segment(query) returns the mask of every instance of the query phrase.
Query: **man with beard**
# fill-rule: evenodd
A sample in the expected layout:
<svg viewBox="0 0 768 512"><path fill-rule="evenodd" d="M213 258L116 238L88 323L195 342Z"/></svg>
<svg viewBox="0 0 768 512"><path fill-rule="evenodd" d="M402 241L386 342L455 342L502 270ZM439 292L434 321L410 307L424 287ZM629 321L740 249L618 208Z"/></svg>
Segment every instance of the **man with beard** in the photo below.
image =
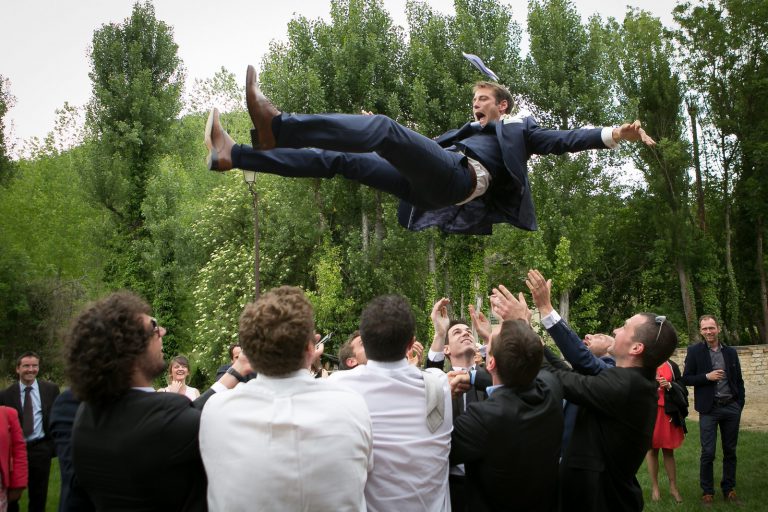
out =
<svg viewBox="0 0 768 512"><path fill-rule="evenodd" d="M79 411L73 428L72 453L76 477L91 498L97 510L206 510L206 481L197 440L202 406L212 394L235 386L251 369L247 359L241 356L227 373L194 403L176 393L154 393L153 380L165 371L161 338L167 333L150 314L150 305L131 292L116 292L86 308L74 322L68 337L66 351L67 374L76 397L84 402Z"/></svg>

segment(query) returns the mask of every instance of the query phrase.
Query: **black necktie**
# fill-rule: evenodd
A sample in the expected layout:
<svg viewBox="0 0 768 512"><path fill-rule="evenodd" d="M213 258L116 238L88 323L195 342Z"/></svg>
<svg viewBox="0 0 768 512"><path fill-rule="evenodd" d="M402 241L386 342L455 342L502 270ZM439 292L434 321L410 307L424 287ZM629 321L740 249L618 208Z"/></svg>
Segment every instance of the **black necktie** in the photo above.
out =
<svg viewBox="0 0 768 512"><path fill-rule="evenodd" d="M31 386L26 386L24 390L25 398L23 407L22 424L23 433L26 439L32 435L34 428L34 417L31 394L32 388Z"/></svg>

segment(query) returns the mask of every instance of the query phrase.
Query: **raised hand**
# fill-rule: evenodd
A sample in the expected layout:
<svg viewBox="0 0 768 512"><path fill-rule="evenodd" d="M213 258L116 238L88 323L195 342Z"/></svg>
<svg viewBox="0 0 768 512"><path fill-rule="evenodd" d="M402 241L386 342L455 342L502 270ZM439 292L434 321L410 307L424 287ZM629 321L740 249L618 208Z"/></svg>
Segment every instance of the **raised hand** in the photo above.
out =
<svg viewBox="0 0 768 512"><path fill-rule="evenodd" d="M439 336L444 339L446 335L450 321L447 310L447 306L450 302L450 299L443 297L434 304L430 317L432 321L435 332L435 338Z"/></svg>
<svg viewBox="0 0 768 512"><path fill-rule="evenodd" d="M537 269L533 269L528 272L526 284L532 295L534 302L542 317L547 316L553 309L551 302L551 292L552 280L546 280L542 274Z"/></svg>
<svg viewBox="0 0 768 512"><path fill-rule="evenodd" d="M412 348L408 355L408 360L409 364L416 366L420 366L423 354L424 348L422 344L418 341L414 341Z"/></svg>
<svg viewBox="0 0 768 512"><path fill-rule="evenodd" d="M490 340L491 334L491 323L481 311L476 311L473 305L469 304L468 308L473 327L477 333L479 338L487 342Z"/></svg>
<svg viewBox="0 0 768 512"><path fill-rule="evenodd" d="M525 298L521 291L517 298L502 284L497 288L493 288L491 299L492 308L495 314L504 320L523 320L530 324L531 313L528 308Z"/></svg>

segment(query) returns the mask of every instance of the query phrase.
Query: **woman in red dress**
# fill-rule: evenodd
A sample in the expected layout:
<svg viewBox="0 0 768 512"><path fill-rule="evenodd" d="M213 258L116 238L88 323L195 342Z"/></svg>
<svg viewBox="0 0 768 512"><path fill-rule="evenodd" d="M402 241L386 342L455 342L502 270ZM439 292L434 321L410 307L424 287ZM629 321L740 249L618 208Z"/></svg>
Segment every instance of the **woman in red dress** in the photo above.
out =
<svg viewBox="0 0 768 512"><path fill-rule="evenodd" d="M651 447L646 456L647 465L652 485L651 499L657 502L660 498L660 493L658 481L659 464L658 453L661 448L663 456L664 465L670 484L670 492L677 503L681 503L682 499L676 484L676 465L674 457L674 450L682 444L685 434L682 426L678 426L672 421L672 417L665 412L665 391L671 388L671 382L681 373L672 369L677 366L674 362L668 361L657 367L656 379L659 384L657 414Z"/></svg>

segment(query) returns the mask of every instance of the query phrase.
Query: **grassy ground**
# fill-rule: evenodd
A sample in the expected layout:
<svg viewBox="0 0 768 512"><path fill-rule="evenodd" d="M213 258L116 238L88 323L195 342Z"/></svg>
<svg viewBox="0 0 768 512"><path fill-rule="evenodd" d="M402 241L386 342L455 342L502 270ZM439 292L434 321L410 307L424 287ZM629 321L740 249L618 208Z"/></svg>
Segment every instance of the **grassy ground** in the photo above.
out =
<svg viewBox="0 0 768 512"><path fill-rule="evenodd" d="M682 505L676 505L668 492L668 483L662 462L659 479L662 496L660 501L655 503L650 501L650 483L645 463L638 472L638 479L643 489L646 505L645 510L650 512L673 511L698 511L702 509L700 502L701 490L699 486L699 456L700 450L698 422L688 421L689 432L683 446L675 452L677 464L678 486L683 498ZM768 486L766 482L768 475L768 433L746 431L742 430L739 435L738 449L737 492L743 504L738 510L761 512L768 510ZM60 477L57 459L53 461L46 512L56 512L58 507L60 482ZM715 463L715 485L718 487L722 468L722 457L720 444L718 439L718 453ZM724 503L718 488L715 503L709 510L735 510L734 506ZM26 492L21 502L21 511L26 511Z"/></svg>
<svg viewBox="0 0 768 512"><path fill-rule="evenodd" d="M681 448L675 451L677 466L678 487L683 498L683 503L677 506L668 491L668 483L660 456L660 466L659 483L661 491L661 500L655 503L650 500L650 481L645 463L640 469L637 475L644 492L645 510L652 512L673 510L678 511L701 511L700 499L702 492L699 486L699 462L700 448L698 422L687 421L689 432ZM768 475L768 433L741 430L737 447L737 483L736 490L742 502L738 510L749 511L768 511L768 487L765 482ZM722 470L722 455L720 441L718 437L717 454L714 465L714 479L716 490L715 503L710 510L735 510L733 506L724 502L719 486Z"/></svg>

